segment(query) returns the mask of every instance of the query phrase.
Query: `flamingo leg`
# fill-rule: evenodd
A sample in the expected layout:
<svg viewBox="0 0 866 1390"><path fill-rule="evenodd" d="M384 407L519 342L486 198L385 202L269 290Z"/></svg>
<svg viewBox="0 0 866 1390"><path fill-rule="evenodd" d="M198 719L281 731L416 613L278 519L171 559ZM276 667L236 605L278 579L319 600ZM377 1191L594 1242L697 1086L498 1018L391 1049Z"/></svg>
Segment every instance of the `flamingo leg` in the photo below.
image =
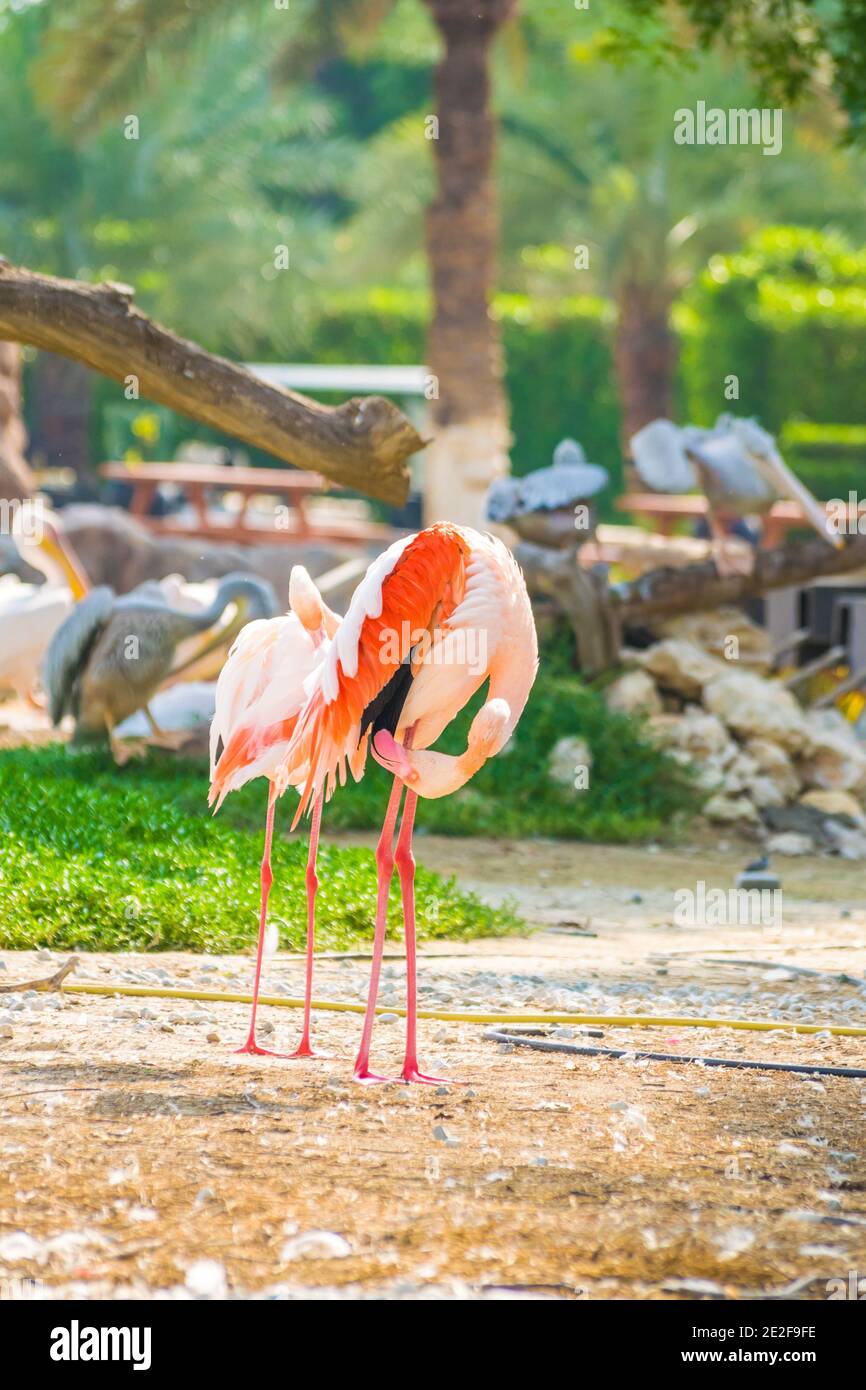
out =
<svg viewBox="0 0 866 1390"><path fill-rule="evenodd" d="M388 898L394 867L393 836L404 784L395 776L384 821L376 852L377 874L378 880L377 905L370 984L360 1046L354 1069L354 1079L363 1085L391 1079L371 1073L369 1069L369 1057L384 946Z"/></svg>
<svg viewBox="0 0 866 1390"><path fill-rule="evenodd" d="M310 1041L312 984L313 978L314 954L315 902L319 882L316 872L316 865L324 792L320 792L313 809L311 825L309 850L306 874L307 919L306 960L304 1013L302 1036L298 1048L290 1055L294 1058L326 1056L313 1050Z"/></svg>
<svg viewBox="0 0 866 1390"><path fill-rule="evenodd" d="M414 891L415 861L412 849L412 840L417 795L408 789L395 854L395 859L400 881L404 919L407 987L407 1023L406 1050L401 1079L408 1083L441 1084L454 1084L445 1079L424 1074L419 1070L417 1055L417 999L416 932Z"/></svg>
<svg viewBox="0 0 866 1390"><path fill-rule="evenodd" d="M261 904L257 953L251 1013L248 1038L244 1045L235 1051L240 1054L279 1056L284 1055L261 1048L256 1042L255 1029L258 1000L263 959L268 899L273 878L271 866L271 854L276 798L276 790L273 784L269 782L269 793L263 857L261 863Z"/></svg>

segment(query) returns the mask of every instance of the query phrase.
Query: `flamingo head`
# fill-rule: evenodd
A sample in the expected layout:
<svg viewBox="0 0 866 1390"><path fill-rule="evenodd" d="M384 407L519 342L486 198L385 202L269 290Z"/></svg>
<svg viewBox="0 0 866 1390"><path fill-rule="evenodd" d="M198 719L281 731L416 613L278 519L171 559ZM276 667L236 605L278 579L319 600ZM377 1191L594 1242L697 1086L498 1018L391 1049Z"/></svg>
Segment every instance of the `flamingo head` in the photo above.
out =
<svg viewBox="0 0 866 1390"><path fill-rule="evenodd" d="M511 721L510 708L505 700L497 698L487 702L475 717L469 730L467 750L457 757L423 750L407 749L385 730L378 731L372 741L373 754L377 762L400 779L414 793L427 799L437 799L456 791L467 782L489 757L498 752L507 739Z"/></svg>
<svg viewBox="0 0 866 1390"><path fill-rule="evenodd" d="M290 607L308 632L315 633L321 629L323 621L323 603L317 587L306 568L301 565L294 565L291 571L289 585L289 599Z"/></svg>

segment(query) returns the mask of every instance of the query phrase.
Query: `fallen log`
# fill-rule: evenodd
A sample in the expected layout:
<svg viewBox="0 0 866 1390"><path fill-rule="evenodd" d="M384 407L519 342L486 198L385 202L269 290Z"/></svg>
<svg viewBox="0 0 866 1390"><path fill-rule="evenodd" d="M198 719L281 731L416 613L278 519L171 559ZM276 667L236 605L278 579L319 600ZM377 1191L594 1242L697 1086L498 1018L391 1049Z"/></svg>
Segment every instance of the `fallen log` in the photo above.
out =
<svg viewBox="0 0 866 1390"><path fill-rule="evenodd" d="M151 320L133 304L134 289L110 282L94 285L32 273L0 258L0 339L24 343L72 358L123 384L133 379L141 395L230 434L300 468L315 471L341 485L394 504L404 503L410 486L406 459L425 445L417 431L393 403L382 397L353 398L336 407L327 407L301 395L263 382L243 367L208 352Z"/></svg>
<svg viewBox="0 0 866 1390"><path fill-rule="evenodd" d="M675 569L663 568L650 571L634 581L611 586L608 597L612 610L623 625L640 626L659 618L739 603L774 589L801 585L811 580L866 568L866 535L848 537L844 548L837 550L818 537L756 552L755 567L751 574L721 577L712 560Z"/></svg>

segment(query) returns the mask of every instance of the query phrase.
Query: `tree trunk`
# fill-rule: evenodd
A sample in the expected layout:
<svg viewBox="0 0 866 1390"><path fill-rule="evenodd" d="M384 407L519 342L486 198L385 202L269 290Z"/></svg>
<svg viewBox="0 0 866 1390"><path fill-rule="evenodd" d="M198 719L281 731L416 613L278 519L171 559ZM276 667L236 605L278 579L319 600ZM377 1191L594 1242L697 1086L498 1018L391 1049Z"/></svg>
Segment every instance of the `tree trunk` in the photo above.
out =
<svg viewBox="0 0 866 1390"><path fill-rule="evenodd" d="M444 48L435 76L438 127L434 147L439 192L427 215L427 243L434 307L428 342L428 359L434 381L431 411L437 435L425 462L425 520L449 519L475 526L483 524L485 492L492 481L508 471L508 405L503 386L503 363L500 332L490 313L498 237L498 214L492 170L496 129L490 103L490 50L496 34L517 8L514 0L425 0L442 37Z"/></svg>
<svg viewBox="0 0 866 1390"><path fill-rule="evenodd" d="M26 435L21 412L21 375L20 348L13 342L0 342L0 501L17 500L31 496L34 490L34 480L24 457Z"/></svg>
<svg viewBox="0 0 866 1390"><path fill-rule="evenodd" d="M38 461L38 466L52 469L67 468L73 472L78 482L93 485L96 480L92 466L90 432L93 386L96 379L90 371L79 363L53 353L39 351L31 376L31 458Z"/></svg>
<svg viewBox="0 0 866 1390"><path fill-rule="evenodd" d="M664 289L627 281L621 286L617 297L618 311L614 348L614 365L621 408L621 444L624 456L629 457L629 440L636 431L658 417L672 418L674 414L673 384L676 361L676 344L670 325L670 297Z"/></svg>

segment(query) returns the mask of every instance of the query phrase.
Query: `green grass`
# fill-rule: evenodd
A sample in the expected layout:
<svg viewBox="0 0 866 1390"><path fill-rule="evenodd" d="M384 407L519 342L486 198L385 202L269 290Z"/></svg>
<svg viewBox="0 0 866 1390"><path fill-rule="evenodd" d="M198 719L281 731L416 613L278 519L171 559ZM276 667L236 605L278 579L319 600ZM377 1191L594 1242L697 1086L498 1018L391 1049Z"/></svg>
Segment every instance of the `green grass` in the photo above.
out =
<svg viewBox="0 0 866 1390"><path fill-rule="evenodd" d="M205 806L202 767L162 758L118 772L106 752L53 746L0 753L0 947L15 948L42 946L65 950L148 950L187 949L225 952L248 948L255 941L258 916L258 884L264 809L264 782L247 789L235 814L211 818ZM374 861L369 851L323 845L320 854L316 944L322 948L343 949L372 936L376 889ZM416 882L419 936L465 938L520 930L521 923L509 909L493 909L438 875L419 867ZM303 837L274 844L271 914L281 921L281 945L302 947L306 923L304 888L307 848ZM400 931L396 875L390 908L390 929ZM254 820L256 832L241 827Z"/></svg>
<svg viewBox="0 0 866 1390"><path fill-rule="evenodd" d="M227 951L249 946L255 938L258 907L258 874L266 796L265 782L257 781L231 796L215 819L207 811L205 767L162 754L118 771L106 751L51 746L0 753L0 946L47 945L64 949L205 949ZM608 710L600 693L582 684L568 669L567 646L545 652L544 666L509 750L493 758L457 796L418 803L418 832L627 842L672 834L700 803L689 777L648 740L639 722ZM340 828L379 829L388 796L389 778L371 758L363 781L340 790L325 810L319 870L318 944L328 948L344 947L371 935L375 903L375 873L371 852L328 846L328 832ZM511 911L493 909L420 867L417 882L419 934L429 937L469 937L517 930L521 925ZM304 885L306 834L275 843L272 914L283 921L282 944L301 947L305 929ZM594 756L589 789L575 794L550 784L546 770L553 745L564 735L580 735ZM484 694L479 694L448 730L440 745L452 753L465 747L468 725ZM295 801L291 791L278 809L277 827L287 828ZM394 930L401 929L396 881L390 911Z"/></svg>

